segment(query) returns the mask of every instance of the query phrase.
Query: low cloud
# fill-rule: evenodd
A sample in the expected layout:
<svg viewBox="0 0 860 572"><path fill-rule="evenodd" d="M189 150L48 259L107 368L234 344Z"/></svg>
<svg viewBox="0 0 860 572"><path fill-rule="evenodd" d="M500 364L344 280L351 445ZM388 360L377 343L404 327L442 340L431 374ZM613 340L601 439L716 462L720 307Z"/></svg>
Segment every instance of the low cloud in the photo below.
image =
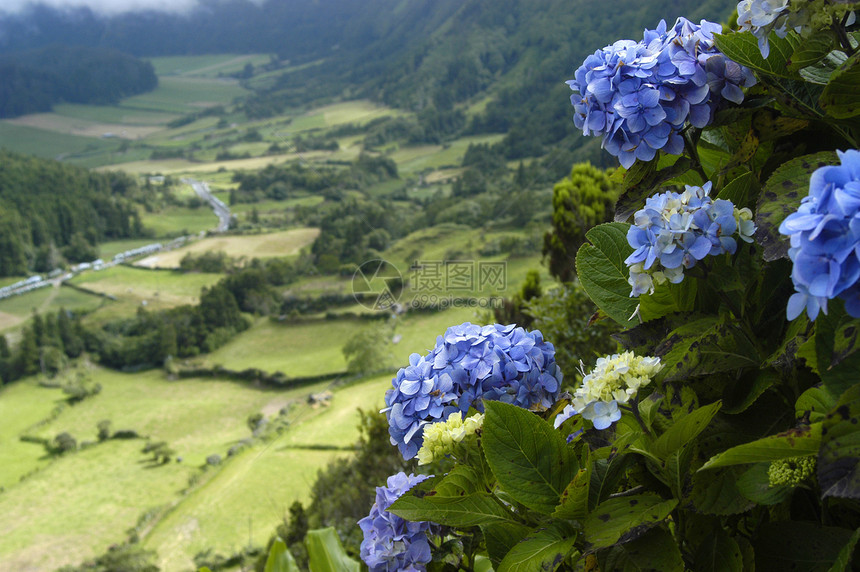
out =
<svg viewBox="0 0 860 572"><path fill-rule="evenodd" d="M30 5L41 4L57 8L71 8L88 7L94 11L102 14L111 15L124 12L148 10L154 10L170 12L186 12L198 4L198 0L41 0L37 3L30 0L4 0L0 6L0 12L18 12Z"/></svg>

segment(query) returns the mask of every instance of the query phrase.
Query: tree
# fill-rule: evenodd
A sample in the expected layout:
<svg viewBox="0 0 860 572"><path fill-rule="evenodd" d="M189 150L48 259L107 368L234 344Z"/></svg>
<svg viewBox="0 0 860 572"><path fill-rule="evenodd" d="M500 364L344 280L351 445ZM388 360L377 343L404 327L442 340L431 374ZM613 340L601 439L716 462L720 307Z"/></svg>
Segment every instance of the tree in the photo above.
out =
<svg viewBox="0 0 860 572"><path fill-rule="evenodd" d="M347 361L348 372L355 375L364 375L389 369L393 360L391 349L392 329L387 323L368 327L353 335L343 347L342 351Z"/></svg>
<svg viewBox="0 0 860 572"><path fill-rule="evenodd" d="M557 183L553 190L553 212L552 217L553 229L544 236L543 255L549 257L550 272L564 283L570 281L575 274L574 259L579 248L585 241L585 232L598 224L611 220L619 191L611 182L606 172L594 167L589 163L573 165L570 176Z"/></svg>

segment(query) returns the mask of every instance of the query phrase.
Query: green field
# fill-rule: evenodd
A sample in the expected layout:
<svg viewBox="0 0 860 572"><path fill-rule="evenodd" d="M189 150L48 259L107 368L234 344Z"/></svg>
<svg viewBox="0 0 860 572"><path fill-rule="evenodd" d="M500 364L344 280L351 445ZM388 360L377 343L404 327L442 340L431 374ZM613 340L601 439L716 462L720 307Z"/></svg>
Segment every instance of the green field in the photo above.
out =
<svg viewBox="0 0 860 572"><path fill-rule="evenodd" d="M119 106L98 106L66 103L55 105L53 111L58 115L87 120L102 123L110 123L134 125L163 125L179 116L172 114L127 108Z"/></svg>
<svg viewBox="0 0 860 572"><path fill-rule="evenodd" d="M141 212L141 220L144 227L151 230L156 237L164 237L168 238L178 236L198 233L216 228L218 223L218 218L206 205L197 208L177 207L169 207L159 212L150 213L146 212Z"/></svg>
<svg viewBox="0 0 860 572"><path fill-rule="evenodd" d="M59 133L10 123L6 121L0 121L0 147L16 152L34 155L45 158L86 157L90 155L103 154L120 146L116 140L100 139Z"/></svg>
<svg viewBox="0 0 860 572"><path fill-rule="evenodd" d="M144 300L157 303L159 307L169 307L186 304L193 304L197 302L202 288L211 286L223 277L218 274L194 273L183 273L167 270L152 270L119 265L101 271L84 273L72 279L72 283L94 291L113 296L120 300L130 300L138 304Z"/></svg>
<svg viewBox="0 0 860 572"><path fill-rule="evenodd" d="M223 105L231 103L234 98L245 95L249 92L241 87L235 79L219 79L165 76L159 78L159 86L154 91L128 98L122 101L121 107L171 113L187 113L201 110L216 105Z"/></svg>
<svg viewBox="0 0 860 572"><path fill-rule="evenodd" d="M72 311L91 311L101 306L103 302L101 298L74 290L66 287L46 287L25 294L0 300L0 331L9 330L27 320L35 309L40 313L55 312L62 308Z"/></svg>
<svg viewBox="0 0 860 572"><path fill-rule="evenodd" d="M220 74L225 75L242 70L247 63L257 66L269 62L270 56L263 54L240 55L230 54L219 54L217 55L189 56L175 56L151 58L148 60L153 66L157 75L162 76L216 77Z"/></svg>

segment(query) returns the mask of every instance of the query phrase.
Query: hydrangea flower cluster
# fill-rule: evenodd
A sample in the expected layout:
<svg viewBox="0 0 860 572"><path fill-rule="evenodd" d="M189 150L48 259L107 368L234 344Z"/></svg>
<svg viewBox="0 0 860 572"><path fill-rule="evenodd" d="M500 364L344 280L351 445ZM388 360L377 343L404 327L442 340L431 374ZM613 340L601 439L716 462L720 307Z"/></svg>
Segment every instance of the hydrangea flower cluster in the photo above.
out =
<svg viewBox="0 0 860 572"><path fill-rule="evenodd" d="M763 57L767 58L769 54L768 36L773 31L781 38L785 37L789 31L788 20L791 13L789 9L789 0L742 0L737 6L739 31L752 31L758 41L759 48Z"/></svg>
<svg viewBox="0 0 860 572"><path fill-rule="evenodd" d="M446 421L437 422L426 426L423 432L423 444L417 455L419 465L428 464L445 456L452 453L456 444L461 442L467 437L475 434L483 426L483 414L478 413L463 420L461 411L456 411L449 416Z"/></svg>
<svg viewBox="0 0 860 572"><path fill-rule="evenodd" d="M805 457L794 457L772 461L768 469L768 473L769 486L790 486L795 487L812 477L815 473L816 463L816 458L813 456Z"/></svg>
<svg viewBox="0 0 860 572"><path fill-rule="evenodd" d="M360 548L360 556L372 572L425 571L425 564L432 560L428 533L435 534L438 526L428 522L416 522L408 521L388 511L388 507L411 488L428 478L424 475L409 475L401 472L388 478L386 487L377 487L375 502L368 516L362 519L358 523L364 535Z"/></svg>
<svg viewBox="0 0 860 572"><path fill-rule="evenodd" d="M827 301L837 296L845 300L846 311L853 317L860 317L860 195L860 150L837 152L842 165L822 167L813 172L810 178L810 190L795 213L790 214L780 225L779 232L790 237L789 257L793 262L792 278L796 292L788 301L787 318L792 321L805 310L810 320L815 320L820 310L827 314Z"/></svg>
<svg viewBox="0 0 860 572"><path fill-rule="evenodd" d="M593 370L584 376L582 382L573 394L572 404L567 406L556 418L554 424L557 429L566 420L578 414L591 421L596 429L604 430L621 417L619 404L623 405L635 398L640 388L649 384L653 378L662 368L659 358L647 356L637 356L630 351L599 358Z"/></svg>
<svg viewBox="0 0 860 572"><path fill-rule="evenodd" d="M698 25L680 17L668 31L665 21L661 21L656 30L645 30L643 41L621 40L594 53L576 70L574 79L567 82L575 93L570 97L575 110L574 123L586 135L603 135L603 147L628 168L638 159L647 161L654 158L658 149L675 155L683 153L684 143L680 131L689 123L696 127L703 127L710 123L714 110L725 100L740 104L744 97L741 87L753 86L756 80L750 70L728 59L714 47L713 34L721 32L721 25L702 20Z"/></svg>
<svg viewBox="0 0 860 572"><path fill-rule="evenodd" d="M499 400L529 409L549 408L558 395L562 374L555 361L553 344L544 341L539 331L528 331L514 325L498 325L480 326L466 323L448 328L443 336L438 336L435 348L428 355L411 354L408 366L399 370L393 382L393 389L386 391L384 411L388 418L391 443L397 445L405 460L414 457L422 445L424 425L446 419L455 411L466 413L472 407L483 412L482 400Z"/></svg>
<svg viewBox="0 0 860 572"><path fill-rule="evenodd" d="M738 209L730 201L722 199L713 200L708 196L712 186L710 180L701 187L687 185L683 193L668 191L646 199L645 207L634 214L634 223L630 228L627 235L628 244L636 250L624 261L630 268L629 282L632 288L631 298L646 293L653 293L655 284L680 283L683 279L683 269L692 267L707 256L726 253L733 254L738 247L734 235L746 242L751 242L755 227L750 209Z"/></svg>

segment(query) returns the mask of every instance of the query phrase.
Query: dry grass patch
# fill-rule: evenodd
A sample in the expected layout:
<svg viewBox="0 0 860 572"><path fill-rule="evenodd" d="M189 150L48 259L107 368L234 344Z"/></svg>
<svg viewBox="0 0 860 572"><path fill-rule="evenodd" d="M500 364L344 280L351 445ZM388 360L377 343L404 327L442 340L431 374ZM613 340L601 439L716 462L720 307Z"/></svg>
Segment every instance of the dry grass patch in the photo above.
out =
<svg viewBox="0 0 860 572"><path fill-rule="evenodd" d="M40 113L27 115L6 121L11 124L78 136L101 138L109 134L115 137L132 140L144 138L163 129L157 126L139 126L110 123L95 122L51 113Z"/></svg>
<svg viewBox="0 0 860 572"><path fill-rule="evenodd" d="M189 254L198 254L206 252L223 252L229 256L235 258L244 257L248 259L286 256L298 254L302 248L312 243L319 234L319 229L313 228L301 228L267 234L253 235L225 236L210 237L200 240L186 247L172 251L151 256L139 261L136 265L151 268L178 268L183 257Z"/></svg>

